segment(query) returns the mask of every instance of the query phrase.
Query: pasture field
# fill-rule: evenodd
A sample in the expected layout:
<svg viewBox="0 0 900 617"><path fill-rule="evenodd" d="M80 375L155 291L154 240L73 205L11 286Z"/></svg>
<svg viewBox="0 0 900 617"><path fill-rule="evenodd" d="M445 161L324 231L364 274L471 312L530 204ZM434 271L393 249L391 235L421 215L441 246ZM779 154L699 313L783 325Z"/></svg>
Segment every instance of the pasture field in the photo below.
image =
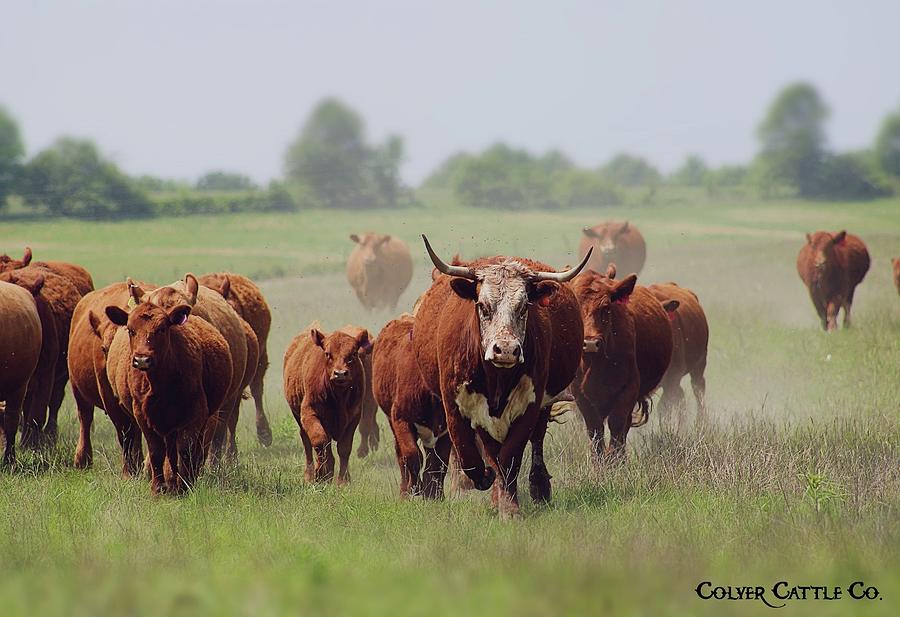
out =
<svg viewBox="0 0 900 617"><path fill-rule="evenodd" d="M70 396L61 410L59 451L39 455L21 451L19 468L0 474L0 615L279 615L385 614L396 615L608 615L755 614L771 610L759 601L700 600L694 590L703 580L724 586L818 585L844 588L841 600L788 600L784 615L896 615L900 604L900 300L890 278L890 257L900 255L900 200L864 204L782 202L681 204L557 212L504 213L437 207L396 211L240 215L107 223L64 221L2 223L0 251L16 254L30 244L37 259L65 259L88 267L98 286L129 276L165 284L189 271L233 270L257 278L274 312L266 400L276 442L268 450L257 445L250 402L244 404L238 439L242 459L236 468L204 475L193 493L181 499L151 498L148 481L120 479L118 450L111 425L99 410L95 422L95 464L87 473L71 468L78 423ZM417 270L399 310L407 310L430 279L430 267L417 235L424 232L443 255L522 254L560 266L572 262L581 227L606 218L628 218L644 232L649 261L638 283L674 280L697 291L709 318L711 332L707 382L711 426L675 432L657 417L629 435L629 459L619 467L596 469L591 462L587 440L577 416L550 427L547 458L555 489L552 506L532 505L523 484L523 521L502 524L491 511L487 494L475 493L437 503L398 499L398 476L388 424L380 417L382 447L365 459L351 459L351 487L305 486L298 431L281 394L281 359L289 338L316 318L329 330L352 321L376 334L392 314L363 312L343 277L344 260L352 248L347 234L371 229L396 233L410 244ZM873 267L856 293L853 329L825 336L793 265L805 231L845 228L859 235L869 244ZM880 590L877 600L850 600L846 588L857 580Z"/></svg>

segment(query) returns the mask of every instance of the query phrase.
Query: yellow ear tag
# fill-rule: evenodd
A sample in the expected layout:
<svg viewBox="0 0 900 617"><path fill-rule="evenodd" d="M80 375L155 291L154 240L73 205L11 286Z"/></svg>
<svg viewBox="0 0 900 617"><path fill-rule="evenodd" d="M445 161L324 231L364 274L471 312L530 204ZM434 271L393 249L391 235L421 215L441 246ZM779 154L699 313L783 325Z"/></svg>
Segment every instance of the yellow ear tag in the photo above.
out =
<svg viewBox="0 0 900 617"><path fill-rule="evenodd" d="M127 304L127 307L131 310L132 310L137 307L137 303L133 296L129 296Z"/></svg>

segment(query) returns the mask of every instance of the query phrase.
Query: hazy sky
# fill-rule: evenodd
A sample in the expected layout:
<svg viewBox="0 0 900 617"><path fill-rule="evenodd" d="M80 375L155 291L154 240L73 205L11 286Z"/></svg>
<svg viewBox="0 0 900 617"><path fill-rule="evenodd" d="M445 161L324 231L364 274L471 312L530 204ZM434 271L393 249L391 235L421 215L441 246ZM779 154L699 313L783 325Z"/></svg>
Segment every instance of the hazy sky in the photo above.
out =
<svg viewBox="0 0 900 617"><path fill-rule="evenodd" d="M91 137L128 172L191 179L214 167L244 172L261 181L280 175L284 150L316 102L328 94L340 97L365 115L371 139L398 132L407 140L406 179L416 183L455 150L478 150L499 139L537 151L559 147L583 165L598 165L620 150L645 155L669 171L692 151L715 163L742 162L756 151L754 129L779 87L801 78L817 85L832 110L828 133L833 147L856 148L870 144L884 115L900 105L900 1L729 1L454 2L328 2L0 0L0 101L18 118L30 156L62 134Z"/></svg>

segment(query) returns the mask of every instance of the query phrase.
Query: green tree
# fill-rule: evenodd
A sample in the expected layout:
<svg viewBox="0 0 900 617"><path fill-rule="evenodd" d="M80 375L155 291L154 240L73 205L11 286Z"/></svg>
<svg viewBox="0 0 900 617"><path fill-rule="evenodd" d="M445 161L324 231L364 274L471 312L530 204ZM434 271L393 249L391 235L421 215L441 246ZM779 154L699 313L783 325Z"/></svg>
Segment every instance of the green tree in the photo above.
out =
<svg viewBox="0 0 900 617"><path fill-rule="evenodd" d="M104 218L147 215L152 211L152 205L145 193L136 187L133 181L123 173L111 162L102 158L92 141L72 138L61 138L50 148L41 152L26 165L23 175L22 192L28 205L45 207L49 214L88 218Z"/></svg>
<svg viewBox="0 0 900 617"><path fill-rule="evenodd" d="M765 185L764 190L769 193L776 184L786 184L805 197L814 197L820 193L819 184L821 169L825 154L825 142L824 123L828 115L828 110L816 89L811 84L795 83L782 90L770 107L765 118L758 128L757 134L762 146L758 161L762 168L759 175Z"/></svg>
<svg viewBox="0 0 900 617"><path fill-rule="evenodd" d="M203 191L242 191L251 190L257 188L250 178L244 175L222 171L212 171L205 174L199 178L196 184L197 189Z"/></svg>
<svg viewBox="0 0 900 617"><path fill-rule="evenodd" d="M671 179L673 183L678 185L695 187L703 185L706 175L709 170L708 166L702 158L696 155L689 155L681 166L672 174Z"/></svg>
<svg viewBox="0 0 900 617"><path fill-rule="evenodd" d="M881 126L875 145L875 156L879 166L883 172L896 178L900 178L900 110L886 117Z"/></svg>
<svg viewBox="0 0 900 617"><path fill-rule="evenodd" d="M5 207L8 195L15 192L16 186L20 173L24 151L17 122L13 118L4 107L0 106L0 211Z"/></svg>
<svg viewBox="0 0 900 617"><path fill-rule="evenodd" d="M363 120L358 114L343 103L335 99L326 99L315 108L297 138L289 148L285 158L285 173L288 180L304 187L325 207L364 207L368 205L367 179L369 175L367 166L370 162L370 152L365 143Z"/></svg>
<svg viewBox="0 0 900 617"><path fill-rule="evenodd" d="M616 156L600 169L601 176L618 185L627 187L654 186L659 184L661 180L661 175L658 170L643 158L623 153Z"/></svg>

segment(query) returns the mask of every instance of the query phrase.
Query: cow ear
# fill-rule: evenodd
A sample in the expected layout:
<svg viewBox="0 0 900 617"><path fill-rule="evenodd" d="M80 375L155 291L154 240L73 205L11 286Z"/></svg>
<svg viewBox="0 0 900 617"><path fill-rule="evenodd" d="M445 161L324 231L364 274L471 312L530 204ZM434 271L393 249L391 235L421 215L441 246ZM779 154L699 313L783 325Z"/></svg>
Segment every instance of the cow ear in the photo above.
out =
<svg viewBox="0 0 900 617"><path fill-rule="evenodd" d="M468 300L477 301L478 297L477 286L477 281L458 277L453 277L450 282L450 285L453 291L460 297Z"/></svg>
<svg viewBox="0 0 900 617"><path fill-rule="evenodd" d="M390 234L382 236L378 241L377 244L378 247L382 246L392 239Z"/></svg>
<svg viewBox="0 0 900 617"><path fill-rule="evenodd" d="M637 278L637 274L631 274L616 284L610 295L611 301L616 301L621 300L631 295L636 284Z"/></svg>
<svg viewBox="0 0 900 617"><path fill-rule="evenodd" d="M806 239L808 244L812 244L812 236L810 233L806 233Z"/></svg>
<svg viewBox="0 0 900 617"><path fill-rule="evenodd" d="M310 329L310 336L315 345L323 349L324 349L325 337L323 333L315 328Z"/></svg>
<svg viewBox="0 0 900 617"><path fill-rule="evenodd" d="M22 262L23 262L23 266L28 266L32 260L33 256L32 251L30 247L26 247L24 250Z"/></svg>
<svg viewBox="0 0 900 617"><path fill-rule="evenodd" d="M221 294L224 299L228 299L230 294L231 288L230 280L228 276L224 276L223 279L224 279L221 288Z"/></svg>
<svg viewBox="0 0 900 617"><path fill-rule="evenodd" d="M45 284L45 278L42 274L38 274L31 285L31 291L33 296L37 296L41 291Z"/></svg>
<svg viewBox="0 0 900 617"><path fill-rule="evenodd" d="M187 273L184 278L185 290L189 298L189 303L194 306L196 303L199 291L199 282L195 275L191 273Z"/></svg>
<svg viewBox="0 0 900 617"><path fill-rule="evenodd" d="M138 286L130 277L126 279L126 285L132 300L135 305L141 302L143 297L145 294L144 290L139 286ZM129 304L132 304L130 300Z"/></svg>
<svg viewBox="0 0 900 617"><path fill-rule="evenodd" d="M621 227L619 231L619 234L627 232L629 228L629 224L630 222L626 220Z"/></svg>
<svg viewBox="0 0 900 617"><path fill-rule="evenodd" d="M615 279L616 273L617 275L617 270L615 265L614 263L610 263L607 269L606 276L610 279Z"/></svg>
<svg viewBox="0 0 900 617"><path fill-rule="evenodd" d="M360 243L360 238L357 234L353 233L354 234L350 234L349 238L355 243Z"/></svg>
<svg viewBox="0 0 900 617"><path fill-rule="evenodd" d="M664 302L663 303L663 307L667 313L672 313L676 311L680 305L680 302L677 300L669 300Z"/></svg>
<svg viewBox="0 0 900 617"><path fill-rule="evenodd" d="M596 238L598 237L596 232L593 228L585 227L582 230L583 235L589 238Z"/></svg>
<svg viewBox="0 0 900 617"><path fill-rule="evenodd" d="M167 314L170 325L175 326L180 326L186 323L191 312L191 306L184 304L176 306L169 310Z"/></svg>
<svg viewBox="0 0 900 617"><path fill-rule="evenodd" d="M847 233L846 230L842 230L833 236L833 244L838 245L844 242Z"/></svg>
<svg viewBox="0 0 900 617"><path fill-rule="evenodd" d="M91 309L88 314L88 320L92 331L98 338L102 338L100 330L101 325L101 321L99 316Z"/></svg>
<svg viewBox="0 0 900 617"><path fill-rule="evenodd" d="M545 301L549 300L559 289L559 283L552 281L541 281L530 286L528 297L529 302L534 303L539 303L543 306L546 306Z"/></svg>
<svg viewBox="0 0 900 617"><path fill-rule="evenodd" d="M118 326L126 326L128 319L128 312L117 306L112 305L106 307L105 312L109 320L114 324Z"/></svg>
<svg viewBox="0 0 900 617"><path fill-rule="evenodd" d="M364 353L368 352L371 348L371 340L370 342L368 331L365 329L358 333L355 339L358 344L360 351Z"/></svg>

